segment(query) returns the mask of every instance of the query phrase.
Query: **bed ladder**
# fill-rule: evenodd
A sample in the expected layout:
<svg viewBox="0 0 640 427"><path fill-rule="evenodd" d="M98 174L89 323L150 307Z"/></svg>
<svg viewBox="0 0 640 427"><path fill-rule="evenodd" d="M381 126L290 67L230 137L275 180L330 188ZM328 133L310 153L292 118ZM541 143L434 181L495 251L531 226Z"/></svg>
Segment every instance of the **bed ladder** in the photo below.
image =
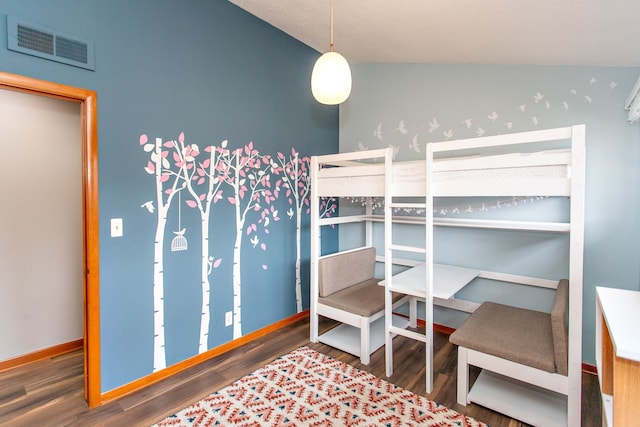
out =
<svg viewBox="0 0 640 427"><path fill-rule="evenodd" d="M393 170L392 166L393 156L392 149L388 148L385 158L385 187L384 224L385 296L385 348L386 376L390 377L393 373L393 336L400 335L425 343L425 375L426 393L431 393L433 386L433 264L432 255L433 251L429 249L432 245L432 233L428 232L432 228L433 220L432 204L426 197L425 202L418 203L394 202L396 198L393 193ZM415 209L424 211L425 217L425 247L396 244L393 240L393 215L394 209ZM397 252L424 254L425 262L427 266L424 283L425 286L419 289L406 287L399 281L394 282L393 276L394 254ZM410 327L415 328L417 324L417 300L425 301L425 334L420 333L393 325L392 293L401 293L410 296Z"/></svg>

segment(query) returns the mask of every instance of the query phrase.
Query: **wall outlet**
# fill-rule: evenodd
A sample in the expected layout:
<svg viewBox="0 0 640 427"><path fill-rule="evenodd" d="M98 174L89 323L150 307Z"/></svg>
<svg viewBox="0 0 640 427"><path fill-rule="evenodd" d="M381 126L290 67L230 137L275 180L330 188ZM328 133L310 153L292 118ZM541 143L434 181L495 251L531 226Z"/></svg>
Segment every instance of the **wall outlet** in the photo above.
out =
<svg viewBox="0 0 640 427"><path fill-rule="evenodd" d="M122 237L123 235L123 222L122 218L112 218L111 221L111 237Z"/></svg>
<svg viewBox="0 0 640 427"><path fill-rule="evenodd" d="M231 326L233 322L232 313L232 311L229 311L225 313L225 326Z"/></svg>

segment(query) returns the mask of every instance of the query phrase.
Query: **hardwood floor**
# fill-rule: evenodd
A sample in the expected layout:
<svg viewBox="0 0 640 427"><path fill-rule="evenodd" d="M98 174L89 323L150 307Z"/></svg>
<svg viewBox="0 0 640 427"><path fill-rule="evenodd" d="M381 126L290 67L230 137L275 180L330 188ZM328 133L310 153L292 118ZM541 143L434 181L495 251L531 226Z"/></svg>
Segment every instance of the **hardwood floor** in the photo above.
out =
<svg viewBox="0 0 640 427"><path fill-rule="evenodd" d="M370 366L362 366L357 358L322 344L308 343L309 321L305 318L289 326L189 369L161 382L90 411L83 398L83 354L78 351L0 373L0 426L148 426L202 398L298 347L304 345L361 369L366 369L381 378L385 378L384 348L372 354ZM487 423L493 427L517 427L523 424L487 409L473 404L463 407L456 404L456 347L449 343L447 334L435 333L434 350L434 364L436 371L434 392L426 396L443 405ZM394 341L394 374L388 381L424 396L424 344L398 336ZM583 373L582 426L593 427L602 425L597 377ZM323 321L320 330L333 326L329 321ZM476 371L472 376L472 382L477 375Z"/></svg>

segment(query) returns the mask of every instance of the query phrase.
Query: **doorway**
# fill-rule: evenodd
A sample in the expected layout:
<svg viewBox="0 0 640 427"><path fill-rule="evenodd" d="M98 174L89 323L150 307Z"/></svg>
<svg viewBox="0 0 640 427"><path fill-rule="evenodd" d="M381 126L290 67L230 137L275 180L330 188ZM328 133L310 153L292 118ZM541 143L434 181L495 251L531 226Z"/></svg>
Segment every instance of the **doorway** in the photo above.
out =
<svg viewBox="0 0 640 427"><path fill-rule="evenodd" d="M80 126L82 154L81 180L82 194L82 248L83 292L83 312L84 380L85 399L90 407L100 406L101 402L99 348L99 238L97 144L97 107L96 92L7 73L0 72L0 89L16 91L75 102L80 105Z"/></svg>

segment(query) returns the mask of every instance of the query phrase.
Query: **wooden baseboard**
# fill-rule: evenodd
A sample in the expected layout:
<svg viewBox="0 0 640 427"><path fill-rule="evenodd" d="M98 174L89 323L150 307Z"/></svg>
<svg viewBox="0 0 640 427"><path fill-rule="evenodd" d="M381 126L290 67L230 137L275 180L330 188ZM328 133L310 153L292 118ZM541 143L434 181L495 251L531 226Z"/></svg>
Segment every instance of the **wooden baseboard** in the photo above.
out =
<svg viewBox="0 0 640 427"><path fill-rule="evenodd" d="M83 339L82 339L60 344L36 351L0 362L0 372L31 363L50 358L74 351L80 349L82 349L84 344Z"/></svg>
<svg viewBox="0 0 640 427"><path fill-rule="evenodd" d="M304 311L243 336L242 337L219 346L170 366L160 371L151 374L112 390L102 393L101 398L101 404L123 397L129 394L181 372L200 363L248 343L297 321L305 317L309 317L309 310Z"/></svg>

